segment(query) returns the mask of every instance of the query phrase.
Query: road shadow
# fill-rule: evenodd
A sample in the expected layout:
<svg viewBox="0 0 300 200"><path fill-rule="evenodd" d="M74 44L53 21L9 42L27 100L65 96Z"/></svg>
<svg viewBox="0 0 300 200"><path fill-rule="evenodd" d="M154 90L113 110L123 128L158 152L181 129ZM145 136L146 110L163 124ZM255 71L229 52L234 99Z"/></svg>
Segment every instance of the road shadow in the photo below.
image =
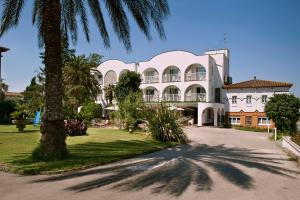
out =
<svg viewBox="0 0 300 200"><path fill-rule="evenodd" d="M178 197L191 185L195 186L196 191L209 191L213 189L213 180L211 176L212 172L216 173L221 177L232 184L249 191L255 187L255 180L242 169L251 168L272 174L294 178L294 175L299 174L299 171L294 171L281 167L281 162L287 160L272 157L271 153L262 153L252 149L229 147L223 145L211 146L204 144L187 144L161 151L139 157L138 159L100 167L84 171L49 177L35 181L34 182L56 182L74 178L95 175L94 179L76 184L64 189L78 192L82 192L110 185L110 189L122 191L138 191L149 187L153 193L166 193Z"/></svg>

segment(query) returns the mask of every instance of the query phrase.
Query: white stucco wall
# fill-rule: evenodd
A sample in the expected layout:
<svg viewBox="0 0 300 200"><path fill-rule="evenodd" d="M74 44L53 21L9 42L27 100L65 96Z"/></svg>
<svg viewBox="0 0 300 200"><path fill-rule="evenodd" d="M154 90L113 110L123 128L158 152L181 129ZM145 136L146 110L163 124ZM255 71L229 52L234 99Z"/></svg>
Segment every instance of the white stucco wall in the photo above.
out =
<svg viewBox="0 0 300 200"><path fill-rule="evenodd" d="M272 88L258 88L236 89L223 89L222 92L222 101L225 105L225 112L239 112L242 110L245 112L255 112L256 110L260 112L264 112L265 103L262 103L262 96L265 95L269 98L273 96L275 94L285 93L289 93L289 88L287 87L276 87ZM253 96L252 97L251 104L247 104L246 101L246 97L249 95ZM237 96L237 102L236 104L232 104L232 96Z"/></svg>
<svg viewBox="0 0 300 200"><path fill-rule="evenodd" d="M139 62L137 66L137 72L143 75L146 70L150 68L154 68L158 72L159 82L157 83L142 83L140 88L144 90L144 89L148 87L152 87L156 88L159 94L160 100L166 87L172 86L176 86L180 91L181 97L181 101L185 101L185 93L189 86L194 85L200 85L205 89L206 93L206 100L209 102L214 102L214 87L223 87L223 70L222 68L225 61L223 61L226 52L221 51L215 52L211 55L206 53L203 55L195 55L191 53L183 51L173 51L160 54L154 57L148 61L143 62ZM116 72L118 79L122 71L127 69L128 70L135 71L136 67L136 63L128 63L128 64L118 60L109 60L99 65L97 69L103 75L103 79L108 71L112 70ZM186 69L193 64L199 64L206 69L206 80L196 81L184 81ZM162 80L163 73L169 66L175 66L179 68L181 77L181 82L170 82L164 83Z"/></svg>

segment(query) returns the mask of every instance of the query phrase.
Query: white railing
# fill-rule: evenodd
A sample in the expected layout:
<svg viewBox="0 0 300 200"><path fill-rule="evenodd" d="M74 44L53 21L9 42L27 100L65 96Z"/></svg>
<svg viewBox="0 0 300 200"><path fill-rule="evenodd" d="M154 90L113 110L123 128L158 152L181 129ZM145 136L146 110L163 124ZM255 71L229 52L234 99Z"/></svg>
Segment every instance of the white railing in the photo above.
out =
<svg viewBox="0 0 300 200"><path fill-rule="evenodd" d="M200 93L191 93L191 94L184 96L186 97L185 99L186 101L190 101L205 102L206 100L206 94Z"/></svg>
<svg viewBox="0 0 300 200"><path fill-rule="evenodd" d="M158 83L159 81L159 76L157 75L153 76L144 76L143 84L144 83Z"/></svg>
<svg viewBox="0 0 300 200"><path fill-rule="evenodd" d="M165 74L167 75L163 75L163 81L161 82L180 82L181 80L181 78L179 74Z"/></svg>
<svg viewBox="0 0 300 200"><path fill-rule="evenodd" d="M163 97L163 101L180 101L181 100L180 95L181 94L164 94Z"/></svg>
<svg viewBox="0 0 300 200"><path fill-rule="evenodd" d="M159 100L159 96L154 94L155 95L144 95L143 98L145 102L155 102Z"/></svg>
<svg viewBox="0 0 300 200"><path fill-rule="evenodd" d="M204 72L198 72L194 73L186 73L185 76L185 81L205 81L206 79L206 73Z"/></svg>

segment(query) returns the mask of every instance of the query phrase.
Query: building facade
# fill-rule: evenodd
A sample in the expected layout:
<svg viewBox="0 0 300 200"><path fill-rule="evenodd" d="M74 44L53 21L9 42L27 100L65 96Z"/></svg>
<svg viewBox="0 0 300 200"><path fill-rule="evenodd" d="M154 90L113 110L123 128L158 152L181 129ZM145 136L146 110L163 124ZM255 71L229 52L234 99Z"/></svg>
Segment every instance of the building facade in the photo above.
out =
<svg viewBox="0 0 300 200"><path fill-rule="evenodd" d="M229 72L229 59L230 57L228 49L206 51L203 55L195 55L191 53L183 51L175 51L162 53L154 57L149 61L134 63L127 63L117 60L109 60L103 63L97 68L98 72L95 74L101 86L101 93L96 101L104 107L108 106L104 96L104 92L103 88L108 85L116 84L120 75L127 70L134 71L141 74L142 80L141 88L143 92L143 97L145 102L152 105L157 105L162 101L170 105L184 109L191 115L198 126L207 125L219 126L223 121L226 113L228 117L238 117L237 113L245 112L257 113L257 110L263 113L263 104L257 107L256 103L252 108L245 106L243 101L239 102L238 107L232 104L230 100L233 96L238 96L232 98L244 98L242 94L247 96L248 92L255 99L260 91L265 92L265 90L253 90L253 88L242 88L243 92L238 88L229 88L233 86ZM286 85L286 87L281 88L277 91L288 92L291 85ZM272 91L276 92L272 90L267 90L268 99L271 95ZM240 117L239 121L242 126L242 121L244 117ZM233 123L232 118L228 118L229 122Z"/></svg>

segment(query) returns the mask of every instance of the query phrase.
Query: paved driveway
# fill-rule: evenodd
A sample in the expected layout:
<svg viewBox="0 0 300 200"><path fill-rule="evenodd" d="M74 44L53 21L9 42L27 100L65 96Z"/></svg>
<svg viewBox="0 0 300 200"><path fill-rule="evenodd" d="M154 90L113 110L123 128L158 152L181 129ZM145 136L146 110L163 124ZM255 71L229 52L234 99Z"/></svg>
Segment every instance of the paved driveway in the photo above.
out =
<svg viewBox="0 0 300 200"><path fill-rule="evenodd" d="M212 199L265 200L270 199L275 200L290 199L299 200L300 194L300 171L295 162L289 161L287 156L272 142L268 138L267 134L247 132L229 129L205 128L206 127L188 129L189 136L192 142L187 145L180 146L136 158L67 175L49 176L28 176L24 177L0 172L0 200L16 199L29 200L40 199L44 200L51 199L62 199L66 200L77 199L85 200L96 199L114 200L157 199L161 200L168 199L185 199L189 200L200 199Z"/></svg>

